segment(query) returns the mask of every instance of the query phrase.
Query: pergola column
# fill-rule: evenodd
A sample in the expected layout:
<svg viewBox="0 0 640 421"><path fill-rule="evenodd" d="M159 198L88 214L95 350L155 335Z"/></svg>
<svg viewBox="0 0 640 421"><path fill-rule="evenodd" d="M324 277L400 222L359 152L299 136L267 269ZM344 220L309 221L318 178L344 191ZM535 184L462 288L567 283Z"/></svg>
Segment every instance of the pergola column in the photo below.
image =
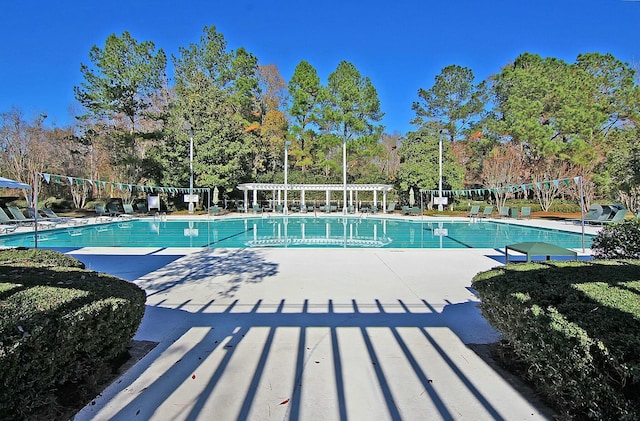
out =
<svg viewBox="0 0 640 421"><path fill-rule="evenodd" d="M373 191L373 206L376 206L377 208L377 191L375 188Z"/></svg>
<svg viewBox="0 0 640 421"><path fill-rule="evenodd" d="M305 189L301 190L301 206L304 205L305 205L305 190L303 190Z"/></svg>
<svg viewBox="0 0 640 421"><path fill-rule="evenodd" d="M244 192L244 199L243 204L245 214L248 210L248 190L245 189Z"/></svg>
<svg viewBox="0 0 640 421"><path fill-rule="evenodd" d="M387 191L385 190L383 190L383 213L386 213L387 209Z"/></svg>
<svg viewBox="0 0 640 421"><path fill-rule="evenodd" d="M328 190L326 190L326 202L327 210L330 210L330 191Z"/></svg>

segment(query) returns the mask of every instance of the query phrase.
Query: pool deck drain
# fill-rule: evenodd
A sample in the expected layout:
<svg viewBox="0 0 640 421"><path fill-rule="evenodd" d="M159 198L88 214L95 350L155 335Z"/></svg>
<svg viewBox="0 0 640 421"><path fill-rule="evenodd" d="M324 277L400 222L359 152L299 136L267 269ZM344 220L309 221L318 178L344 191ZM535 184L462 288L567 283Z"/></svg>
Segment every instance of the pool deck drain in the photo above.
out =
<svg viewBox="0 0 640 421"><path fill-rule="evenodd" d="M157 253L138 249L139 269L134 282L147 291L147 310L135 340L158 342L157 346L79 413L74 420L254 420L345 420L349 419L404 420L430 419L479 420L549 420L551 412L536 405L466 345L494 343L500 337L479 314L478 300L469 285L475 273L500 265L501 253L492 249L259 249L161 250L168 262L151 259ZM109 250L79 250L72 254L96 267Z"/></svg>

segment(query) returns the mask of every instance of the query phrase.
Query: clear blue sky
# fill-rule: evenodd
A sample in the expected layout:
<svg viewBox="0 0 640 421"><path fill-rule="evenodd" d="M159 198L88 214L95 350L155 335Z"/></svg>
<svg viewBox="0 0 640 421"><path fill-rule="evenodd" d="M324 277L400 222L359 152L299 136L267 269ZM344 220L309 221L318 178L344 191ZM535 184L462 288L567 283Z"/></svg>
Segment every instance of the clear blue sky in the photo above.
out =
<svg viewBox="0 0 640 421"><path fill-rule="evenodd" d="M379 94L387 132L405 132L414 128L408 122L415 116L411 109L419 88L428 89L442 68L451 64L470 67L479 81L497 72L521 53L529 52L573 62L579 53L594 52L610 53L629 63L640 63L640 1L608 0L456 0L452 1L404 0L325 0L313 2L286 0L102 0L0 0L0 112L8 111L13 106L20 107L27 118L46 112L48 125L63 126L72 123L72 108L78 109L72 89L81 82L80 63L89 63L88 52L93 45L103 46L107 35L128 30L137 41L151 40L170 56L177 53L178 47L198 42L204 26L214 26L223 34L231 50L242 46L257 56L261 64L276 63L287 82L300 60L309 61L318 71L323 84L342 59L352 62L364 76L370 77Z"/></svg>

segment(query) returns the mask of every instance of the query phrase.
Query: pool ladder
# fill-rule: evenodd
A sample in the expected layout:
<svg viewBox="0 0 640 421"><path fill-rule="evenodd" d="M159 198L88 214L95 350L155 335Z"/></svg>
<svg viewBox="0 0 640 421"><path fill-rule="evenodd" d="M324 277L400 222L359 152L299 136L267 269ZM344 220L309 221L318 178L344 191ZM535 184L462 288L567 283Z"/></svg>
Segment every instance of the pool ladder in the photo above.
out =
<svg viewBox="0 0 640 421"><path fill-rule="evenodd" d="M158 213L160 212L155 212L154 217L154 221L167 221L167 217L166 212Z"/></svg>

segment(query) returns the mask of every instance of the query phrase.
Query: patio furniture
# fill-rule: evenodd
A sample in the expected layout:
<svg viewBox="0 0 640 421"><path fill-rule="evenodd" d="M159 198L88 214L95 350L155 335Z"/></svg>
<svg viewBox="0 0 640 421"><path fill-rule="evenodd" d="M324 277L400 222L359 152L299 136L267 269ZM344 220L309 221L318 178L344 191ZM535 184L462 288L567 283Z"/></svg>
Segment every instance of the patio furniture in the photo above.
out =
<svg viewBox="0 0 640 421"><path fill-rule="evenodd" d="M469 215L470 218L475 218L479 216L480 208L480 206L478 205L473 205L470 210Z"/></svg>
<svg viewBox="0 0 640 421"><path fill-rule="evenodd" d="M609 224L618 223L624 220L625 219L628 212L629 211L625 209L621 209L616 212L614 216L609 219L605 219L593 221L591 221L588 223L599 225L604 225Z"/></svg>
<svg viewBox="0 0 640 421"><path fill-rule="evenodd" d="M26 226L31 226L35 224L35 219L30 218L26 218L22 210L21 210L15 206L8 206L7 208L12 215L18 223L18 224ZM56 222L48 221L39 221L38 225L43 228L54 228L57 224Z"/></svg>
<svg viewBox="0 0 640 421"><path fill-rule="evenodd" d="M529 206L525 206L521 208L521 215L520 213L521 218L523 218L530 219L531 215L531 207Z"/></svg>
<svg viewBox="0 0 640 421"><path fill-rule="evenodd" d="M535 256L544 256L548 260L555 256L568 256L573 257L577 262L577 252L558 246L552 244L541 242L524 242L505 246L505 264L509 264L509 250L510 250L522 253L526 255L526 261L531 263L531 258Z"/></svg>
<svg viewBox="0 0 640 421"><path fill-rule="evenodd" d="M0 233L4 233L4 234L15 231L17 229L17 225L13 224L14 225L10 225L0 224Z"/></svg>
<svg viewBox="0 0 640 421"><path fill-rule="evenodd" d="M509 214L510 218L517 219L519 216L519 211L518 207L511 207L509 211Z"/></svg>
<svg viewBox="0 0 640 421"><path fill-rule="evenodd" d="M497 216L499 218L504 218L509 216L509 214L510 208L507 206L501 206L499 212Z"/></svg>
<svg viewBox="0 0 640 421"><path fill-rule="evenodd" d="M486 207L482 210L484 211L477 216L480 218L486 218L491 217L493 210L493 206L489 205L490 206L484 206Z"/></svg>
<svg viewBox="0 0 640 421"><path fill-rule="evenodd" d="M584 214L584 218L574 218L566 219L565 222L581 223L584 219L585 223L592 221L597 221L603 212L603 207L597 203L595 203L590 206L588 211Z"/></svg>
<svg viewBox="0 0 640 421"><path fill-rule="evenodd" d="M0 223L8 225L9 224L19 224L17 223L19 222L14 219L9 218L9 217L4 210L0 207Z"/></svg>
<svg viewBox="0 0 640 421"><path fill-rule="evenodd" d="M107 212L109 215L110 216L120 216L121 214L116 204L114 203L108 203L106 206Z"/></svg>
<svg viewBox="0 0 640 421"><path fill-rule="evenodd" d="M109 214L105 209L103 205L95 205L94 209L96 214L96 218L98 221L103 220L108 221L112 220Z"/></svg>
<svg viewBox="0 0 640 421"><path fill-rule="evenodd" d="M123 207L124 213L117 216L127 218L133 218L136 216L132 205L130 204L123 204Z"/></svg>
<svg viewBox="0 0 640 421"><path fill-rule="evenodd" d="M52 209L44 207L46 208L42 208L42 212L46 215L45 216L53 221L57 221L61 223L64 223L73 225L77 225L88 224L89 220L86 218L82 218L62 217L58 216Z"/></svg>
<svg viewBox="0 0 640 421"><path fill-rule="evenodd" d="M148 211L147 204L143 202L137 202L136 205L137 211L140 213L148 214Z"/></svg>

